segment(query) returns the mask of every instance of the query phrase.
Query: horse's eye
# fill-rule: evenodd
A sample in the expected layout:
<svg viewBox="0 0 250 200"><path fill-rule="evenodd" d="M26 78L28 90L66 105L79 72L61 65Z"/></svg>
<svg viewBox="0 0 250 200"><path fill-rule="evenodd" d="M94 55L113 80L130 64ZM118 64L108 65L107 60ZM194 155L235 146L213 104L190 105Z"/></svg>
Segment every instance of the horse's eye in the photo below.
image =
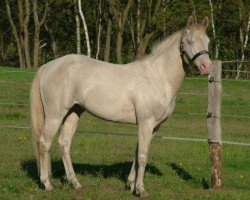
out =
<svg viewBox="0 0 250 200"><path fill-rule="evenodd" d="M187 41L189 45L193 45L195 43L193 41L189 40L187 40Z"/></svg>

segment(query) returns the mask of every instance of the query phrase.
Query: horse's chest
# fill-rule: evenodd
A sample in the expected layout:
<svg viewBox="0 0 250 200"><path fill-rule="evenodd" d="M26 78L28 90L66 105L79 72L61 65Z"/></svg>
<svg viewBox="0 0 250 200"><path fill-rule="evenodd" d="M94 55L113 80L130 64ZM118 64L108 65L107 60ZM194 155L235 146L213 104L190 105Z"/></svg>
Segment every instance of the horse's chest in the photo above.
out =
<svg viewBox="0 0 250 200"><path fill-rule="evenodd" d="M164 120L169 116L170 116L173 111L175 107L175 98L172 99L164 104L158 104L158 106L156 107L158 107L157 111L159 112L155 113L155 117L158 122L160 122Z"/></svg>

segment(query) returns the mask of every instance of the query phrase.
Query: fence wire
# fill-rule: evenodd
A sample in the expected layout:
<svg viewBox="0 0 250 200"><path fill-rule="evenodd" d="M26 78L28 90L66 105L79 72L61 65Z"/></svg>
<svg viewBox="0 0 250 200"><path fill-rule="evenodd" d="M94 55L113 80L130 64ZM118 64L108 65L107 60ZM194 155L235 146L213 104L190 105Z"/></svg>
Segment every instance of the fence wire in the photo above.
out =
<svg viewBox="0 0 250 200"><path fill-rule="evenodd" d="M191 138L171 137L157 137L166 140L174 140L200 142L207 142L207 140L205 139L195 138ZM27 103L22 103L4 102L0 102L0 105L5 106L27 106L27 107L31 104ZM201 92L180 92L176 95L190 95L207 96L207 93ZM30 86L31 84L30 82L26 82L10 81L0 80L0 83L7 84L20 84ZM250 119L250 116L234 115L226 115L222 114L221 117L224 118L235 118ZM14 126L10 125L8 126L0 125L1 128L25 129L31 129L31 127L27 126ZM226 144L228 144L244 146L250 146L250 144L249 143L245 143L228 141L224 141L221 143ZM183 115L192 115L205 116L208 114L206 113L189 113L175 112L172 114ZM135 134L131 134L123 133L121 134L117 133L113 133L93 132L79 131L77 132L88 133L108 134L123 135L133 135ZM36 73L32 71L8 71L0 70L0 73ZM223 81L234 81L249 82L249 80L241 80L227 79L223 79ZM196 80L206 80L205 78L193 77L191 78L187 78L185 79ZM223 96L228 96L228 94L223 94Z"/></svg>
<svg viewBox="0 0 250 200"><path fill-rule="evenodd" d="M159 138L163 140L168 140L183 141L200 142L208 142L208 140L206 139L196 138L178 137L173 137L159 136L155 136L155 138ZM134 133L112 133L92 131L86 131L78 130L76 131L85 134L96 134L107 135L111 135L118 136L116 135L123 136L132 136L136 137L138 136ZM246 143L230 141L222 141L222 144L232 145L245 146L250 147L250 143ZM1 128L5 128L22 129L31 129L31 127L27 126L2 126L0 125Z"/></svg>

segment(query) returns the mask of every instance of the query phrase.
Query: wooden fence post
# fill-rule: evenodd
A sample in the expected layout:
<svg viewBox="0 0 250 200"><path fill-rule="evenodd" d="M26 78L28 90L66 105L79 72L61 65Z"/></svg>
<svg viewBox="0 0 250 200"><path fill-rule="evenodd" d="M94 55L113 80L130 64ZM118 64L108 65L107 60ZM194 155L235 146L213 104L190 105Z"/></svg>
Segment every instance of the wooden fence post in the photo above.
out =
<svg viewBox="0 0 250 200"><path fill-rule="evenodd" d="M221 186L221 157L222 145L222 141L221 120L220 122L221 114L221 99L222 87L221 78L222 72L221 61L215 60L213 63L212 71L208 78L209 82L208 87L208 111L207 118L208 140L210 153L210 157L212 162L211 177L211 184L213 188L216 188Z"/></svg>

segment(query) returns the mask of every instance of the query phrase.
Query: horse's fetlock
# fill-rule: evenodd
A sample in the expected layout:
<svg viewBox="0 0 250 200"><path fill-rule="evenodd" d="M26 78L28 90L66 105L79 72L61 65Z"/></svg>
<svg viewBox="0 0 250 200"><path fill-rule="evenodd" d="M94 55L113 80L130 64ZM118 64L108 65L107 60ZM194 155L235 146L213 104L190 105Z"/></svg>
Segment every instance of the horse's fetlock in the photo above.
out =
<svg viewBox="0 0 250 200"><path fill-rule="evenodd" d="M69 176L67 177L70 182L71 180L71 182L75 180L76 178L75 179L75 174L69 174L71 175L67 175Z"/></svg>

